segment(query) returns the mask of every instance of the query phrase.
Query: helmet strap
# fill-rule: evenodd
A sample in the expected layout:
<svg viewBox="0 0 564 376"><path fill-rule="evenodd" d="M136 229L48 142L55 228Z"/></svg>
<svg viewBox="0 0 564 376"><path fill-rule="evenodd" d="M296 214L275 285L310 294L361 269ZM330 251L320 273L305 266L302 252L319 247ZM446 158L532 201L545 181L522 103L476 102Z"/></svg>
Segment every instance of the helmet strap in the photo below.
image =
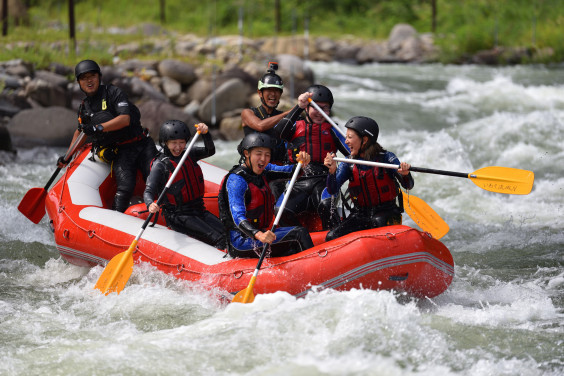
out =
<svg viewBox="0 0 564 376"><path fill-rule="evenodd" d="M279 102L273 107L267 105L264 99L264 94L261 89L261 95L259 95L262 104L265 109L269 110L271 110L266 112L270 112L276 109L279 103Z"/></svg>

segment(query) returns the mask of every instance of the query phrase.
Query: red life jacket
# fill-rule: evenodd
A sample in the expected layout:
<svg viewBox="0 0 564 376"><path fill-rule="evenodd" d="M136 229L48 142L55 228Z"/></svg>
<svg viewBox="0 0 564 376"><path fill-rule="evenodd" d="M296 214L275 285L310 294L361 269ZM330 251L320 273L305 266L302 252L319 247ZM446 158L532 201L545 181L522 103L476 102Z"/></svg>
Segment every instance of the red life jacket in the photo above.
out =
<svg viewBox="0 0 564 376"><path fill-rule="evenodd" d="M364 208L374 207L387 202L393 201L398 195L398 189L394 178L382 168L376 167L365 170L359 170L357 165L354 165L351 180L350 178L348 188L352 199L356 206Z"/></svg>
<svg viewBox="0 0 564 376"><path fill-rule="evenodd" d="M311 157L311 162L323 164L325 157L328 152L337 152L337 147L333 135L331 131L332 127L330 123L314 124L309 124L302 120L296 121L296 129L292 137L292 139L288 149L288 156L291 163L297 163L295 156L301 151L306 151Z"/></svg>
<svg viewBox="0 0 564 376"><path fill-rule="evenodd" d="M169 203L173 205L180 206L184 204L203 197L205 190L204 180L202 171L199 165L188 156L166 193L166 197ZM167 168L169 174L168 177L169 179L178 164L178 163L169 158L162 158L161 160Z"/></svg>
<svg viewBox="0 0 564 376"><path fill-rule="evenodd" d="M270 224L274 215L274 211L275 197L272 193L267 180L263 175L261 178L263 182L262 187L260 187L252 182L247 181L248 185L248 190L245 198L246 216L249 221L258 229L266 229Z"/></svg>

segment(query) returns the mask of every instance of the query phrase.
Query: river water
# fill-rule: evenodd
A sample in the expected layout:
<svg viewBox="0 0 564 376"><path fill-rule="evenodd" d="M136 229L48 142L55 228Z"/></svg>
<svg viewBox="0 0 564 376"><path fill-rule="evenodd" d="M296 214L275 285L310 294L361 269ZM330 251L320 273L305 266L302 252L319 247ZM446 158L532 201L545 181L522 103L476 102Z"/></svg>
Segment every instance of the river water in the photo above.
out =
<svg viewBox="0 0 564 376"><path fill-rule="evenodd" d="M416 173L413 194L425 200L450 226L450 231L442 240L454 255L456 275L450 288L438 298L414 301L387 291L318 292L298 300L285 293L258 296L253 304L222 304L215 291L204 291L196 284L178 281L146 265L136 266L128 285L120 295L101 296L93 287L103 267L84 269L60 260L46 218L36 226L19 213L16 206L30 187L43 187L55 169L56 158L64 149L42 148L19 150L16 158L0 153L0 375L9 375L303 375L564 375L564 67L520 67L494 68L470 66L410 65L378 65L350 66L339 64L313 63L317 81L328 85L335 95L334 119L342 124L354 114L375 117L381 128L379 142L411 165L468 173L486 166L511 167L535 171L534 191L525 197L486 192L467 179ZM235 143L217 142L218 154L208 160L227 169L236 161ZM403 223L415 226L407 216Z"/></svg>

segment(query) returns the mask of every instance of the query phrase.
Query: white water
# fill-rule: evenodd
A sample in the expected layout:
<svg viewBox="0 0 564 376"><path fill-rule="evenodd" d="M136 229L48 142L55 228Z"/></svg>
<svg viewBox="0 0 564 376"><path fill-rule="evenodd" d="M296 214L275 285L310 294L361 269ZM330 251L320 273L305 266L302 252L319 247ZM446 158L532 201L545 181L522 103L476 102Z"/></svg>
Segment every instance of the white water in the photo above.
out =
<svg viewBox="0 0 564 376"><path fill-rule="evenodd" d="M58 256L46 219L34 226L15 207L29 188L43 186L53 172L59 150L42 148L20 152L14 161L7 155L0 156L0 212L3 218L0 237L0 374L12 375L108 375L169 374L216 375L560 375L564 373L564 245L563 225L564 181L564 68L536 67L505 68L380 65L355 67L338 64L313 64L319 82L329 85L335 96L334 118L342 125L351 115L373 116L381 126L380 144L416 166L464 172L495 165L535 171L535 186L528 196L512 196L486 192L467 179L415 173L416 185L412 193L428 202L452 228L442 240L454 255L456 276L448 291L435 299L415 302L392 293L360 290L341 293L326 291L297 300L285 293L257 296L254 305L224 305L218 298L222 291L203 291L196 285L174 279L146 266L136 267L128 285L120 295L102 296L92 289L103 268L84 269L63 262ZM218 154L208 160L225 168L237 162L234 143L217 143ZM405 224L416 226L406 217Z"/></svg>

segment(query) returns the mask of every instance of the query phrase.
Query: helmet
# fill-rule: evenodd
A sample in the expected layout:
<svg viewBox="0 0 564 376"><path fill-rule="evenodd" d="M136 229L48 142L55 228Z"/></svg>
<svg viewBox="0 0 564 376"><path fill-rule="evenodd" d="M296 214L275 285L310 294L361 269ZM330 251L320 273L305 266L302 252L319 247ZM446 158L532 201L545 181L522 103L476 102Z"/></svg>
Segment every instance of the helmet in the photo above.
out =
<svg viewBox="0 0 564 376"><path fill-rule="evenodd" d="M311 99L316 102L326 102L330 104L331 108L334 102L334 101L332 93L326 86L320 85L312 85L305 91L313 93Z"/></svg>
<svg viewBox="0 0 564 376"><path fill-rule="evenodd" d="M376 142L379 134L379 127L375 120L367 117L361 116L355 116L348 120L345 125L345 128L349 128L354 130L358 132L361 136L367 136L374 142Z"/></svg>
<svg viewBox="0 0 564 376"><path fill-rule="evenodd" d="M258 91L267 88L277 88L283 91L284 86L281 77L274 72L278 69L278 64L274 62L269 62L269 68L266 73L260 79L258 83Z"/></svg>
<svg viewBox="0 0 564 376"><path fill-rule="evenodd" d="M166 142L170 140L181 139L188 140L191 136L188 126L183 122L179 120L166 120L162 125L159 131L159 145L166 149Z"/></svg>
<svg viewBox="0 0 564 376"><path fill-rule="evenodd" d="M83 60L76 65L75 70L75 76L77 80L78 80L80 76L84 73L91 72L95 72L99 74L100 76L102 75L101 70L99 66L95 61L91 60Z"/></svg>
<svg viewBox="0 0 564 376"><path fill-rule="evenodd" d="M253 132L245 136L238 146L237 149L240 155L244 157L244 149L249 151L254 148L259 147L263 147L271 149L271 152L273 152L276 146L276 142L273 138L268 135L264 133L257 132Z"/></svg>

